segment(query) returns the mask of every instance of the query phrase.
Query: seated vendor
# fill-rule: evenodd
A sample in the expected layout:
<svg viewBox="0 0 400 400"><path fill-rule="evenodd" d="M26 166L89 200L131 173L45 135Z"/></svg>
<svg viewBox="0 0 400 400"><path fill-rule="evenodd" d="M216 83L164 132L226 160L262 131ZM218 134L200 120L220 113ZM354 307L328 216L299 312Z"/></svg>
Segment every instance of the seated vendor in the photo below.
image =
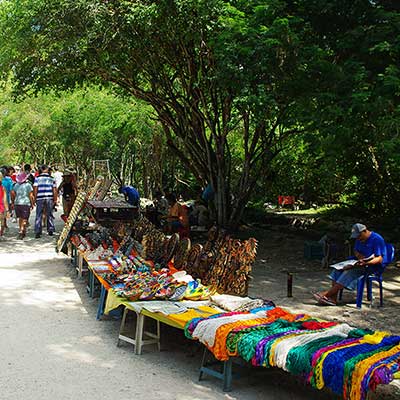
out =
<svg viewBox="0 0 400 400"><path fill-rule="evenodd" d="M332 281L332 286L329 290L313 294L314 298L321 304L328 305L336 305L337 300L337 296L340 290L344 288L351 290L356 290L358 278L364 275L366 267L371 272L382 270L382 264L386 258L386 247L384 239L378 233L368 230L366 226L360 223L353 224L350 238L355 239L354 254L358 262L353 265L346 266L341 270L333 269L329 277Z"/></svg>
<svg viewBox="0 0 400 400"><path fill-rule="evenodd" d="M167 222L166 231L170 233L175 233L179 232L183 229L188 229L189 225L189 221L188 214L186 207L178 202L174 194L171 193L166 196L169 204L169 209L168 213L164 218Z"/></svg>
<svg viewBox="0 0 400 400"><path fill-rule="evenodd" d="M197 199L194 204L193 207L192 211L189 216L189 220L191 225L201 226L203 227L207 227L211 224L210 223L209 211L206 205L204 200L200 199Z"/></svg>

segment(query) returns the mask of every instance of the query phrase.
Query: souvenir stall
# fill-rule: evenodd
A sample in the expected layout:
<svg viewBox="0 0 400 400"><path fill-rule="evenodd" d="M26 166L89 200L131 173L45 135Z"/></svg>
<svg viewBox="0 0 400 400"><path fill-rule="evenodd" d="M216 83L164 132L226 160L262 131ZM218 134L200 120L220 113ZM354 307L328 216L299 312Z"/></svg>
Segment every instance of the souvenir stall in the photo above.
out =
<svg viewBox="0 0 400 400"><path fill-rule="evenodd" d="M279 307L270 307L271 309L257 308L247 311L222 313L207 317L193 319L185 325L185 334L188 338L200 341L217 358L230 366L225 368L231 375L232 357L240 357L254 366L263 367L277 367L297 376L318 389L328 388L334 393L350 400L365 400L369 391L374 391L378 385L390 383L400 368L400 336L394 336L387 332L374 331L367 329L358 329L347 324L319 320L303 314L292 314ZM223 389L228 390L232 376L225 376ZM200 373L208 373L209 369L203 365Z"/></svg>
<svg viewBox="0 0 400 400"><path fill-rule="evenodd" d="M90 269L87 268L88 254L96 248L101 253L90 257L94 260L102 260L114 254L115 239L122 240L123 237L129 237L134 219L138 217L138 209L122 201L113 199L103 200L111 187L111 180L99 176L96 181L91 187L79 192L69 216L66 221L57 243L57 251L66 251L68 255L72 257L72 263L76 268L79 277L81 278L85 272L89 272L89 282L93 282L94 278L90 273Z"/></svg>
<svg viewBox="0 0 400 400"><path fill-rule="evenodd" d="M160 323L166 324L182 330L187 338L201 342L206 348L200 368L200 379L206 374L222 379L224 390L231 390L233 360L240 359L259 367L277 367L299 377L317 389L329 388L332 392L350 400L365 400L369 391L374 391L379 384L389 384L400 369L400 336L394 336L387 332L376 332L351 326L347 324L320 320L304 314L293 314L264 299L254 299L247 297L251 269L256 256L257 242L253 239L243 241L232 238L222 230L211 229L205 244L192 244L189 238L181 240L177 234L168 237L145 218L140 218L128 223L122 217L118 223L97 224L96 232L76 232L71 237L72 242L87 263L93 280L99 281L101 287L97 318L117 308L124 309L117 343L126 342L133 344L135 354L141 354L143 346L154 345L160 346ZM222 372L215 370L209 361L210 356L223 364ZM130 312L136 317L134 330L129 328L127 322ZM153 331L145 326L146 319L154 322ZM83 205L78 202L77 209L82 209Z"/></svg>
<svg viewBox="0 0 400 400"><path fill-rule="evenodd" d="M114 232L119 225L114 225L114 229L102 227L95 232L82 235L74 235L71 239L86 261L92 277L102 284L97 314L97 319L113 310L122 306L123 316L120 329L119 340L131 343L135 346L135 353L140 354L142 346L160 342L159 323L162 322L183 330L185 323L195 317L202 317L225 311L210 302L212 294L228 292L244 295L247 293L249 274L256 255L256 244L254 240L244 242L232 241L226 234L214 229L210 231L208 240L204 247L198 245L192 246L189 238L180 240L178 235L174 234L168 237L144 217L134 221L129 233L123 231L127 224L120 226L122 232ZM126 333L126 319L130 311L136 314L136 329L130 335ZM157 328L155 332L144 331L144 320L147 316L157 321ZM248 256L243 257L243 264L238 261L245 248ZM213 265L217 267L213 276ZM93 289L93 281L88 286ZM194 276L188 273L189 267ZM248 297L244 301L252 301ZM227 252L232 247L232 253ZM88 293L94 293L91 288Z"/></svg>

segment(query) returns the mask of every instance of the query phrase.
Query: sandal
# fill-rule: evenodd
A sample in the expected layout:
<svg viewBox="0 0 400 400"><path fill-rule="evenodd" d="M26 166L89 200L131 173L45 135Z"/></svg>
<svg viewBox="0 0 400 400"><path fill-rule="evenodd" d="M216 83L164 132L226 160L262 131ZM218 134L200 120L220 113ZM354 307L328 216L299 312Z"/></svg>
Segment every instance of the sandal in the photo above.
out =
<svg viewBox="0 0 400 400"><path fill-rule="evenodd" d="M321 302L319 301L321 300L323 296L319 293L317 292L313 292L311 293L314 298L317 302Z"/></svg>
<svg viewBox="0 0 400 400"><path fill-rule="evenodd" d="M330 299L325 296L321 296L319 302L321 304L332 306L336 306L337 305L334 301Z"/></svg>

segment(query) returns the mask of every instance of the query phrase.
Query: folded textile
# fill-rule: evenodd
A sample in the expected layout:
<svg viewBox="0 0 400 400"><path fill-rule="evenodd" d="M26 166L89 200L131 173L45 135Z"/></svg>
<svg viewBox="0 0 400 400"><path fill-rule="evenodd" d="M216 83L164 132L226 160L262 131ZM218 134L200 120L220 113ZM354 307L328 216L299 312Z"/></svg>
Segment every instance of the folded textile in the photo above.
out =
<svg viewBox="0 0 400 400"><path fill-rule="evenodd" d="M211 296L211 300L217 305L228 311L248 311L258 307L262 307L266 302L262 299L255 299L248 297L242 297L224 294L218 294Z"/></svg>
<svg viewBox="0 0 400 400"><path fill-rule="evenodd" d="M222 316L218 318L206 319L198 323L192 334L193 338L198 340L209 347L213 347L215 342L216 331L220 326L241 320L249 320L255 318L255 314L245 313L226 317Z"/></svg>
<svg viewBox="0 0 400 400"><path fill-rule="evenodd" d="M177 305L176 303L165 301L154 301L146 301L128 302L129 308L135 311L140 313L144 309L145 309L151 312L159 312L165 314L165 315L182 313L188 310L186 307L181 305Z"/></svg>
<svg viewBox="0 0 400 400"><path fill-rule="evenodd" d="M340 336L346 339L349 332L354 329L347 324L341 324L322 331L321 330L315 331L307 331L296 334L290 337L284 337L276 341L271 350L270 359L270 365L279 367L287 371L286 364L288 354L292 348L304 345L314 340L331 336Z"/></svg>
<svg viewBox="0 0 400 400"><path fill-rule="evenodd" d="M314 387L320 389L327 387L337 394L342 394L345 400L365 400L369 391L381 384L388 384L400 370L400 336L392 336L388 332L372 331L368 329L357 329L345 324L318 320L307 315L294 314L277 307L259 314L232 312L214 315L208 318L195 318L185 324L185 334L188 338L197 339L206 345L218 360L226 360L231 356L239 356L257 366L276 366L302 377Z"/></svg>
<svg viewBox="0 0 400 400"><path fill-rule="evenodd" d="M182 305L188 308L197 308L200 306L207 306L211 305L211 301L209 300L201 300L197 301L189 300L181 300L183 301L175 302L175 304Z"/></svg>

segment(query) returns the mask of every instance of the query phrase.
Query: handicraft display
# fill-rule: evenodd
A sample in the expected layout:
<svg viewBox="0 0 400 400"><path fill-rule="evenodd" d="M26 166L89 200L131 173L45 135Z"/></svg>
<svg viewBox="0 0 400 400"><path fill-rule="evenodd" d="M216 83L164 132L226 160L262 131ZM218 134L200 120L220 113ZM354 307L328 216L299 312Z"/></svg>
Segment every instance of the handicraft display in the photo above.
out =
<svg viewBox="0 0 400 400"><path fill-rule="evenodd" d="M246 312L231 312L218 314L205 318L194 318L185 325L185 334L188 338L198 340L206 346L218 360L226 360L230 357L239 356L255 366L270 367L278 367L293 374L297 375L317 389L329 388L336 394L347 400L366 400L369 391L374 391L378 384L389 384L393 379L393 375L400 370L400 336L394 336L386 332L358 329L344 323L321 321L304 314L293 314L281 308L267 305L250 309Z"/></svg>
<svg viewBox="0 0 400 400"><path fill-rule="evenodd" d="M173 259L174 267L179 270L182 270L186 264L191 246L191 242L189 238L185 238L181 240L180 240L177 245L175 250Z"/></svg>

